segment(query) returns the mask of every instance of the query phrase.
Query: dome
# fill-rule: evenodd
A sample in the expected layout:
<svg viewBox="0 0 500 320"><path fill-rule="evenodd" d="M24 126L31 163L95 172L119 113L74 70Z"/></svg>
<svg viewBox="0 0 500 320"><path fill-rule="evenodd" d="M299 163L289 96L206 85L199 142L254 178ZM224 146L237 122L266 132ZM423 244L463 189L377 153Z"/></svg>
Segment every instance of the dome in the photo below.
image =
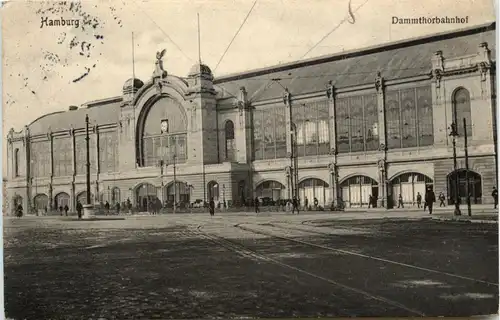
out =
<svg viewBox="0 0 500 320"><path fill-rule="evenodd" d="M123 86L123 90L130 89L132 88L132 84L134 88L135 89L140 89L144 84L140 79L134 78L130 78L125 82Z"/></svg>
<svg viewBox="0 0 500 320"><path fill-rule="evenodd" d="M212 75L212 72L210 68L206 65L201 63L198 63L192 66L188 75L191 76L202 74Z"/></svg>

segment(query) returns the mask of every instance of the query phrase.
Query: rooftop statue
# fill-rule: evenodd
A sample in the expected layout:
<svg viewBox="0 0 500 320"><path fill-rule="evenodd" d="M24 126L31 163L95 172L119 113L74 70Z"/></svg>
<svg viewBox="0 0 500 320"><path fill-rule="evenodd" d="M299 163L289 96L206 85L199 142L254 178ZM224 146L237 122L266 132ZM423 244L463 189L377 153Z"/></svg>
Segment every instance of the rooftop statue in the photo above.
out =
<svg viewBox="0 0 500 320"><path fill-rule="evenodd" d="M166 49L164 49L160 52L157 52L156 55L155 70L153 74L153 78L160 78L162 79L166 77L167 76L167 72L164 70L163 65L163 60L162 60L166 52Z"/></svg>

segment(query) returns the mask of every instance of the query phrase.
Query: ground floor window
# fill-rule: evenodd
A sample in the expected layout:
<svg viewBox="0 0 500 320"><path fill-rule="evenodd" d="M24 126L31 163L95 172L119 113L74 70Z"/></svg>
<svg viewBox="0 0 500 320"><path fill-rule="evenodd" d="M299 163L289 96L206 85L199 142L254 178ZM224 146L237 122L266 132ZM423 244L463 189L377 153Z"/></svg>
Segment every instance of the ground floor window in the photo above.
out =
<svg viewBox="0 0 500 320"><path fill-rule="evenodd" d="M207 185L207 189L208 201L211 201L213 197L214 202L218 202L219 200L219 184L215 181L210 181Z"/></svg>
<svg viewBox="0 0 500 320"><path fill-rule="evenodd" d="M471 203L474 204L482 204L482 179L481 175L475 172L470 170L461 169L453 172L448 175L448 202L450 205L455 203L456 191L458 186L458 194L460 203L467 204L467 179L468 181L468 190L470 195Z"/></svg>
<svg viewBox="0 0 500 320"><path fill-rule="evenodd" d="M173 203L175 197L175 202L179 204L186 204L190 203L190 188L187 183L180 181L176 181L175 188L173 182L165 187L163 193L164 197L164 201L169 203Z"/></svg>
<svg viewBox="0 0 500 320"><path fill-rule="evenodd" d="M422 198L422 204L424 201L425 193L427 188L433 186L433 180L427 176L420 173L411 172L399 175L391 180L392 192L392 200L394 205L398 205L399 201L399 196L401 195L404 204L409 205L416 205L418 193Z"/></svg>
<svg viewBox="0 0 500 320"><path fill-rule="evenodd" d="M312 178L302 181L299 185L299 199L301 200L301 204L305 206L305 200L308 199L308 206L314 206L314 199L316 198L318 201L318 205L323 206L323 208L328 197L328 192L329 184L324 181L319 179Z"/></svg>
<svg viewBox="0 0 500 320"><path fill-rule="evenodd" d="M257 186L256 191L256 197L260 198L262 203L266 203L270 201L276 201L280 199L286 199L285 186L279 182L275 181L265 181Z"/></svg>
<svg viewBox="0 0 500 320"><path fill-rule="evenodd" d="M354 176L345 180L340 184L341 194L341 199L343 200L346 207L357 207L368 206L371 194L375 199L378 197L378 183L373 179L369 177L360 175L358 176Z"/></svg>
<svg viewBox="0 0 500 320"><path fill-rule="evenodd" d="M136 206L139 210L143 211L147 211L149 212L152 207L156 204L158 200L156 187L148 183L144 183L136 188Z"/></svg>
<svg viewBox="0 0 500 320"><path fill-rule="evenodd" d="M34 207L36 211L48 209L49 205L49 200L47 195L43 194L37 194L34 198Z"/></svg>
<svg viewBox="0 0 500 320"><path fill-rule="evenodd" d="M54 201L54 208L58 210L60 208L58 207L63 207L68 206L70 209L71 207L70 202L70 198L69 194L65 193L66 192L61 192L56 195ZM85 204L86 204L85 192L84 192L79 195L83 195L83 198L85 199L80 198L82 205Z"/></svg>

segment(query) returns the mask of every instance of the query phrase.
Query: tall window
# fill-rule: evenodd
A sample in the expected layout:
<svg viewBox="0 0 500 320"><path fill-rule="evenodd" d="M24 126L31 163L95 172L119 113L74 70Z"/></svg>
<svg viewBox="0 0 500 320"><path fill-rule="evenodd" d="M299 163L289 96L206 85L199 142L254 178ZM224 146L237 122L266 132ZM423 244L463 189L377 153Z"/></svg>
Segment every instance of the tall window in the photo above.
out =
<svg viewBox="0 0 500 320"><path fill-rule="evenodd" d="M363 95L336 99L336 106L337 148L339 153L357 152L364 151L372 151L378 149L379 142L377 102L375 94Z"/></svg>
<svg viewBox="0 0 500 320"><path fill-rule="evenodd" d="M453 120L457 125L457 129L459 136L463 137L465 134L463 123L463 119L465 118L467 123L467 136L472 136L471 106L470 105L470 95L468 91L464 88L460 88L455 91L453 98Z"/></svg>
<svg viewBox="0 0 500 320"><path fill-rule="evenodd" d="M235 139L234 128L234 124L232 121L228 120L225 125L225 156L226 160L233 161L237 160L236 159L235 154Z"/></svg>
<svg viewBox="0 0 500 320"><path fill-rule="evenodd" d="M118 136L117 131L110 131L106 132L99 132L99 166L100 172L116 172L118 168Z"/></svg>
<svg viewBox="0 0 500 320"><path fill-rule="evenodd" d="M324 101L310 102L305 104L292 106L292 121L295 126L297 137L296 139L298 156L312 156L328 154L330 148L329 131L329 108L328 103L325 99Z"/></svg>
<svg viewBox="0 0 500 320"><path fill-rule="evenodd" d="M45 177L50 176L51 172L51 156L50 141L39 141L31 143L30 163L31 171L31 176L36 177Z"/></svg>
<svg viewBox="0 0 500 320"><path fill-rule="evenodd" d="M17 177L19 176L19 160L20 162L19 155L19 150L17 147L14 151L14 176Z"/></svg>
<svg viewBox="0 0 500 320"><path fill-rule="evenodd" d="M273 159L277 159L286 157L286 106L274 106L270 108L269 107L256 110L255 109L253 122L254 126L254 141L253 156L254 160Z"/></svg>
<svg viewBox="0 0 500 320"><path fill-rule="evenodd" d="M72 140L68 136L63 138L55 138L53 144L53 148L54 156L53 154L54 162L54 176L69 176L73 174L72 161L73 161L72 152Z"/></svg>
<svg viewBox="0 0 500 320"><path fill-rule="evenodd" d="M140 128L141 132L139 136L142 138L142 166L157 166L161 159L168 164L174 163L174 156L177 163L181 163L187 161L187 121L186 114L182 106L176 100L169 98L162 98L155 103L145 114L141 116L143 122Z"/></svg>
<svg viewBox="0 0 500 320"><path fill-rule="evenodd" d="M430 85L415 88L391 90L387 92L385 109L386 115L387 145L389 149L410 148L415 147L433 145L433 130L432 97Z"/></svg>
<svg viewBox="0 0 500 320"><path fill-rule="evenodd" d="M79 135L75 137L75 146L76 158L75 156L76 164L75 162L76 170L76 174L81 175L86 174L86 165L87 161L86 154L86 135ZM89 137L89 148L90 172L95 173L97 168L96 163L96 143L95 134L91 134Z"/></svg>

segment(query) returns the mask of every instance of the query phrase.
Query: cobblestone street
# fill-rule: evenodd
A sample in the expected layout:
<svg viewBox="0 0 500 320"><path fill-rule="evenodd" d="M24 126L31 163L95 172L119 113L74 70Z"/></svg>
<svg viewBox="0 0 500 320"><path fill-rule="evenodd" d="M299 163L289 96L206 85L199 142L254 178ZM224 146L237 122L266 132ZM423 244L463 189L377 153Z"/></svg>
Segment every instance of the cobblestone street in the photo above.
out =
<svg viewBox="0 0 500 320"><path fill-rule="evenodd" d="M128 217L122 220L82 221L66 218L28 218L4 220L5 272L5 314L12 319L138 319L195 318L294 317L377 316L465 316L496 313L498 309L498 229L496 224L462 223L423 220L420 215L410 219L394 216L358 220L334 218L330 215L220 215L213 218L195 214L172 216Z"/></svg>

